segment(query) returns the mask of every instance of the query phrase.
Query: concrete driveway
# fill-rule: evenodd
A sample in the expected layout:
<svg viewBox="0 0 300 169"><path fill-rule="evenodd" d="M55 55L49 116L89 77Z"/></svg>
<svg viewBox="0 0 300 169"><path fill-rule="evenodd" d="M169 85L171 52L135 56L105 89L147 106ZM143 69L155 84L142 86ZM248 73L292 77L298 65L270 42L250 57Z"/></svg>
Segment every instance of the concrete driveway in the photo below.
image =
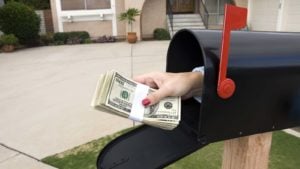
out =
<svg viewBox="0 0 300 169"><path fill-rule="evenodd" d="M131 126L132 122L128 120L94 110L90 107L90 103L99 75L109 70L114 69L128 76L139 74L151 71L164 71L166 62L166 52L170 41L153 41L149 42L140 42L134 45L131 45L125 42L108 44L99 44L43 47L22 50L8 54L0 53L0 60L0 168L19 168L20 166L30 168L53 168L37 162L42 158L71 148Z"/></svg>

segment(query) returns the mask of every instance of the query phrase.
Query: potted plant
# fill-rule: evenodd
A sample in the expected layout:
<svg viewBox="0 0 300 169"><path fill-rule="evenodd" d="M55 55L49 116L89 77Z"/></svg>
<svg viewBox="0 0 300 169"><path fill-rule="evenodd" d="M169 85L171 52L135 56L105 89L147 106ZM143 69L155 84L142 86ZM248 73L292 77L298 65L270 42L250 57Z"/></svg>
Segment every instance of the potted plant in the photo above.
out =
<svg viewBox="0 0 300 169"><path fill-rule="evenodd" d="M129 26L129 31L127 37L128 42L131 43L136 43L137 39L137 37L136 32L132 32L132 27L134 20L135 22L135 17L140 15L140 11L138 9L134 8L128 8L130 9L126 9L128 10L120 14L119 19L121 21L127 21L127 22Z"/></svg>
<svg viewBox="0 0 300 169"><path fill-rule="evenodd" d="M6 34L8 35L2 35L0 38L0 43L2 46L2 51L5 52L10 52L14 51L15 47L18 43L18 39L15 35L11 34Z"/></svg>

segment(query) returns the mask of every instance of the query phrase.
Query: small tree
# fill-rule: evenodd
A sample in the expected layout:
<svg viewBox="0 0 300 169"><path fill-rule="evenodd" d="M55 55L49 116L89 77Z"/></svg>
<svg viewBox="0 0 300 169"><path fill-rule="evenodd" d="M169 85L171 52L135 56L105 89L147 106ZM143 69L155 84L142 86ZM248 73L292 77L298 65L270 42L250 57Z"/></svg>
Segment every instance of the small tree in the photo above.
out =
<svg viewBox="0 0 300 169"><path fill-rule="evenodd" d="M130 28L130 32L132 32L132 28L133 22L137 21L135 19L135 17L140 15L140 11L138 9L134 8L129 8L128 10L120 14L119 19L121 21L127 21L128 24Z"/></svg>
<svg viewBox="0 0 300 169"><path fill-rule="evenodd" d="M40 25L40 17L36 14L34 10L28 6L27 6L22 3L15 2L11 1L13 2L9 2L1 8L0 9L0 30L6 34L14 34L20 41L20 43L26 44L30 44L35 42L38 38L39 37Z"/></svg>

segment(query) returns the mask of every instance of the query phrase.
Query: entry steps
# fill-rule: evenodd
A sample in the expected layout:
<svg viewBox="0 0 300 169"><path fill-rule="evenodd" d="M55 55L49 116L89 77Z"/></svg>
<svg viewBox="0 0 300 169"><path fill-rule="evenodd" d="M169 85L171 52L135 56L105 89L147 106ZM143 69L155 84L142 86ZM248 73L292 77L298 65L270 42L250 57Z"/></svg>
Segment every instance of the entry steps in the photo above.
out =
<svg viewBox="0 0 300 169"><path fill-rule="evenodd" d="M205 29L205 27L201 17L199 14L173 14L173 32L170 22L169 17L166 17L169 19L167 19L169 31L172 37L177 31L178 31L182 29Z"/></svg>

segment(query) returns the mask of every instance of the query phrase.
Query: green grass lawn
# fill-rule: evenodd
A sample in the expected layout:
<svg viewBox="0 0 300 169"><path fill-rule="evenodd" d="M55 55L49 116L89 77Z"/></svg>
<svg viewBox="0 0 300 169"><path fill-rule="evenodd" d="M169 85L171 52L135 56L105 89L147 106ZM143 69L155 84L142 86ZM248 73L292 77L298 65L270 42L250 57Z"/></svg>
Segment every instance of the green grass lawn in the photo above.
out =
<svg viewBox="0 0 300 169"><path fill-rule="evenodd" d="M129 130L125 130L115 134L101 138L58 154L48 157L42 160L44 162L60 169L96 169L96 160L99 153L105 145L118 136L128 131ZM300 139L280 131L273 133L273 138L270 159L270 169L300 169ZM167 169L220 169L221 165L223 149L223 142L219 142L217 143L211 144L200 150L186 157L167 167Z"/></svg>

